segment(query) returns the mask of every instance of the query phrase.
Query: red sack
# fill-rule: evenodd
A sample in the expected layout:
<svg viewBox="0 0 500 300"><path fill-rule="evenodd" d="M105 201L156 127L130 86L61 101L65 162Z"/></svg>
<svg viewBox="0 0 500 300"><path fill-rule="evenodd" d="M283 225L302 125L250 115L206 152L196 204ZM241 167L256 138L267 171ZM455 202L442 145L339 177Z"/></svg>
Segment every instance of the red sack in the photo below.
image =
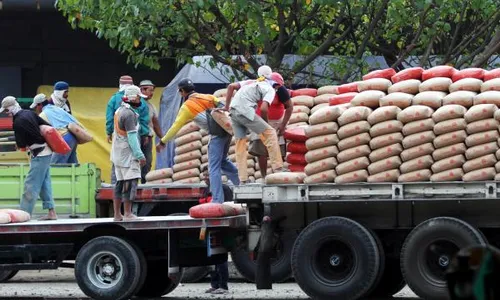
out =
<svg viewBox="0 0 500 300"><path fill-rule="evenodd" d="M414 68L409 68L402 70L390 78L393 83L401 82L400 81L408 80L412 79L421 80L424 69L420 67L412 67Z"/></svg>
<svg viewBox="0 0 500 300"><path fill-rule="evenodd" d="M216 218L228 216L232 216L236 215L236 211L230 207L219 203L205 203L194 206L189 209L189 215L193 218Z"/></svg>
<svg viewBox="0 0 500 300"><path fill-rule="evenodd" d="M484 75L483 80L486 81L496 78L500 78L500 68L499 68L488 71L485 71Z"/></svg>
<svg viewBox="0 0 500 300"><path fill-rule="evenodd" d="M386 69L380 70L376 70L369 73L363 76L362 79L365 80L376 78L382 78L389 79L396 74L396 71L392 68L388 68Z"/></svg>
<svg viewBox="0 0 500 300"><path fill-rule="evenodd" d="M308 150L304 142L290 142L287 146L287 151L293 153L303 154L307 153Z"/></svg>
<svg viewBox="0 0 500 300"><path fill-rule="evenodd" d="M288 170L289 168L290 172L294 172L294 173L296 172L303 173L306 165L298 165L292 164L288 166Z"/></svg>
<svg viewBox="0 0 500 300"><path fill-rule="evenodd" d="M478 79L483 80L485 72L485 70L480 68L467 68L465 69L456 71L453 75L452 77L452 81L455 82L461 79L468 78L474 78Z"/></svg>
<svg viewBox="0 0 500 300"><path fill-rule="evenodd" d="M348 103L350 103L353 98L359 93L356 92L350 92L339 95L333 96L332 97L329 101L329 105L331 106L343 104Z"/></svg>
<svg viewBox="0 0 500 300"><path fill-rule="evenodd" d="M45 125L41 125L39 126L41 133L49 147L51 148L53 152L60 154L65 154L72 150L69 146L58 131L54 128L50 126Z"/></svg>
<svg viewBox="0 0 500 300"><path fill-rule="evenodd" d="M443 77L452 78L454 74L454 73L458 71L454 68L450 66L437 66L423 71L422 74L422 80L424 81L432 78L439 77Z"/></svg>
<svg viewBox="0 0 500 300"><path fill-rule="evenodd" d="M9 215L11 224L12 223L19 223L26 222L30 220L30 214L22 210L14 209L0 209L0 213L4 213L8 215Z"/></svg>
<svg viewBox="0 0 500 300"><path fill-rule="evenodd" d="M306 159L304 154L301 154L291 153L287 155L286 160L289 164L296 165L306 165L307 163Z"/></svg>
<svg viewBox="0 0 500 300"><path fill-rule="evenodd" d="M285 139L296 142L305 142L307 139L304 128L300 127L296 127L298 128L290 128L285 130L284 135L283 135Z"/></svg>
<svg viewBox="0 0 500 300"><path fill-rule="evenodd" d="M357 82L354 82L345 84L339 86L338 89L339 94L342 94L352 92L358 92L358 86Z"/></svg>
<svg viewBox="0 0 500 300"><path fill-rule="evenodd" d="M317 95L317 89L311 88L301 88L303 89L292 90L290 93L290 97L301 96L307 96L316 97Z"/></svg>

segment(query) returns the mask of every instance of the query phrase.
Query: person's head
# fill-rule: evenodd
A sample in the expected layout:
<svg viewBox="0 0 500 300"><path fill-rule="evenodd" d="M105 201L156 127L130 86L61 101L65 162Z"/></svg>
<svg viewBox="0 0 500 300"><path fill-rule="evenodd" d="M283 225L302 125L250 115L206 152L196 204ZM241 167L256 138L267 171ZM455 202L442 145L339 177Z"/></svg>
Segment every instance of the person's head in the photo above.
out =
<svg viewBox="0 0 500 300"><path fill-rule="evenodd" d="M263 65L259 67L257 73L258 73L258 77L267 77L271 75L272 71L272 69L267 65Z"/></svg>
<svg viewBox="0 0 500 300"><path fill-rule="evenodd" d="M124 95L122 99L125 102L129 104L133 107L136 108L140 106L141 104L141 97L146 99L146 95L142 94L140 88L134 85L132 85L127 87L124 91Z"/></svg>
<svg viewBox="0 0 500 300"><path fill-rule="evenodd" d="M150 100L153 96L154 94L155 86L152 82L151 80L144 80L140 82L140 85L141 93L147 96L146 100Z"/></svg>
<svg viewBox="0 0 500 300"><path fill-rule="evenodd" d="M272 85L275 89L279 88L279 86L284 86L284 80L281 74L276 72L273 72L266 78L270 80Z"/></svg>
<svg viewBox="0 0 500 300"><path fill-rule="evenodd" d="M44 106L49 104L49 102L45 94L41 93L39 94L38 94L34 97L33 102L30 106L30 109L35 109L35 110L38 114L41 113L42 109Z"/></svg>
<svg viewBox="0 0 500 300"><path fill-rule="evenodd" d="M185 97L191 93L194 92L195 88L195 86L192 80L188 78L183 78L178 84L178 89L182 97Z"/></svg>
<svg viewBox="0 0 500 300"><path fill-rule="evenodd" d="M207 185L210 185L210 182L208 170L208 166L206 165L202 167L201 172L203 179Z"/></svg>
<svg viewBox="0 0 500 300"><path fill-rule="evenodd" d="M67 82L61 81L59 81L55 83L54 88L54 92L56 95L58 97L63 100L67 100L69 95L69 85Z"/></svg>
<svg viewBox="0 0 500 300"><path fill-rule="evenodd" d="M119 82L119 91L123 91L128 87L132 85L133 85L133 79L131 76L127 75L124 75L120 77Z"/></svg>
<svg viewBox="0 0 500 300"><path fill-rule="evenodd" d="M18 112L21 108L15 97L11 96L4 97L1 103L0 113L4 112L12 116Z"/></svg>

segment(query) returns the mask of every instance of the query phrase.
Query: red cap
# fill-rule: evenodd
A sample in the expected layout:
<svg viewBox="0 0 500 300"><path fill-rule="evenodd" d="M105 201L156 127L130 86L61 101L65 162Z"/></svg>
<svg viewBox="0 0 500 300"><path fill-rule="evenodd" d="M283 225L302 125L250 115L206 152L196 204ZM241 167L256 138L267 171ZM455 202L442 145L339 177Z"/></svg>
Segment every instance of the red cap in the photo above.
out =
<svg viewBox="0 0 500 300"><path fill-rule="evenodd" d="M122 75L124 76L121 76L119 80L119 84L133 84L133 80L132 77L127 75Z"/></svg>

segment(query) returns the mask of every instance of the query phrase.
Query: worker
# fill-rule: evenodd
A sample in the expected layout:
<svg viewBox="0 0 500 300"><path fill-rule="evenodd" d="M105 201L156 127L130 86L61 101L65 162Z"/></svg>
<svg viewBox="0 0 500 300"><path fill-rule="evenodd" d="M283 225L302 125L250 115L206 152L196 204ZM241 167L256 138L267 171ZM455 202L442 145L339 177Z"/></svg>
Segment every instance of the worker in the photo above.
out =
<svg viewBox="0 0 500 300"><path fill-rule="evenodd" d="M54 90L49 101L49 103L54 105L63 109L70 114L72 113L70 103L68 100L69 92L69 85L67 82L61 81L57 81L54 86Z"/></svg>
<svg viewBox="0 0 500 300"><path fill-rule="evenodd" d="M141 149L144 154L146 158L146 164L142 167L141 174L141 181L143 184L146 183L146 174L151 170L152 166L152 162L153 156L152 157L153 145L153 138L155 134L160 139L163 135L161 129L157 111L151 100L154 94L155 86L150 80L142 80L140 84L141 93L146 96L146 102L148 107L149 113L149 132L147 140L145 143L141 143Z"/></svg>
<svg viewBox="0 0 500 300"><path fill-rule="evenodd" d="M146 162L145 155L142 153L138 136L138 132L140 127L139 121L139 114L137 110L141 105L142 98L147 97L141 93L139 87L132 85L126 88L120 106L116 111L114 115L114 133L112 142L111 159L115 167L116 185L115 185L113 202L114 214L114 221L133 221L139 219L132 212L132 202L135 200L138 182L141 177L141 168ZM124 205L124 214L121 213L121 205L122 201Z"/></svg>
<svg viewBox="0 0 500 300"><path fill-rule="evenodd" d="M52 191L50 171L50 164L52 152L41 133L39 125L50 125L33 111L22 109L14 97L8 96L2 100L0 112L5 112L13 117L13 127L15 138L17 148L22 151L29 151L30 158L30 168L24 182L24 191L21 199L20 208L28 213L32 215L36 201L40 197L42 201L43 209L48 210L48 214L39 220L56 220L57 216Z"/></svg>
<svg viewBox="0 0 500 300"><path fill-rule="evenodd" d="M208 163L210 182L210 190L212 194L212 202L221 204L224 200L222 182L222 174L225 174L234 185L239 185L238 170L234 164L228 158L228 153L231 140L231 136L220 127L216 122L211 119L210 110L216 108L222 108L223 104L214 95L200 94L195 92L195 84L188 78L184 78L178 84L178 91L185 100L172 126L156 146L158 152L165 148L168 141L174 138L178 131L189 121L194 120L200 128L207 130L211 136L208 147Z"/></svg>
<svg viewBox="0 0 500 300"><path fill-rule="evenodd" d="M45 94L41 93L34 97L33 102L30 106L31 109L35 109L35 112L44 120L49 123L52 127L56 128L71 149L67 154L52 153L51 164L67 164L78 163L77 154L77 148L78 142L76 138L68 129L68 124L75 123L83 127L76 119L76 118L63 109L54 105L50 104Z"/></svg>
<svg viewBox="0 0 500 300"><path fill-rule="evenodd" d="M119 90L112 96L108 102L106 112L106 129L107 139L110 144L112 141L112 136L114 129L113 121L115 112L121 105L124 94L124 90L128 87L133 86L133 77L126 75L122 75L119 80ZM147 105L144 99L141 99L141 105L135 109L139 114L139 122L140 126L138 139L140 136L141 144L145 144L149 136L149 110ZM113 185L116 181L114 169L114 165L112 165L111 176L111 182Z"/></svg>
<svg viewBox="0 0 500 300"><path fill-rule="evenodd" d="M272 166L273 172L287 172L288 170L283 165L283 158L279 146L277 134L276 130L267 123L269 107L273 101L276 94L276 90L284 85L283 77L278 73L272 73L269 77L262 81L257 81L241 87L235 95L233 100L227 99L226 110L229 106L232 125L236 140L236 158L239 174L240 182L244 184L248 182L248 176L246 163L248 154L246 133L248 129L258 135L259 135L268 151ZM261 109L261 116L256 114L257 103L262 99ZM278 97L283 97L283 95L278 94Z"/></svg>

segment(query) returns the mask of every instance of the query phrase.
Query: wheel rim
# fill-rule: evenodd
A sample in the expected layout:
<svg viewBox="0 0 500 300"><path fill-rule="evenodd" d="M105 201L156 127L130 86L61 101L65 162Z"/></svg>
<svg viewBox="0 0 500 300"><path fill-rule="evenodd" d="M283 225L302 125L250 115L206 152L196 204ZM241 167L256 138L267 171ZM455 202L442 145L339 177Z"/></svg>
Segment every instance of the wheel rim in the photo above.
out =
<svg viewBox="0 0 500 300"><path fill-rule="evenodd" d="M354 275L356 268L356 261L357 261L355 253L349 244L337 239L328 239L318 243L317 249L312 258L311 264L312 272L317 279L326 285L333 286L339 286L350 280Z"/></svg>
<svg viewBox="0 0 500 300"><path fill-rule="evenodd" d="M112 288L118 284L121 280L123 276L123 264L121 260L114 254L106 251L102 251L95 254L90 259L87 267L87 271L88 277L92 283L94 285L99 288L104 289Z"/></svg>
<svg viewBox="0 0 500 300"><path fill-rule="evenodd" d="M427 281L431 282L435 285L446 285L445 272L450 263L452 258L460 249L455 243L447 240L436 240L425 246L424 251L420 251L418 265L420 273L424 276Z"/></svg>

